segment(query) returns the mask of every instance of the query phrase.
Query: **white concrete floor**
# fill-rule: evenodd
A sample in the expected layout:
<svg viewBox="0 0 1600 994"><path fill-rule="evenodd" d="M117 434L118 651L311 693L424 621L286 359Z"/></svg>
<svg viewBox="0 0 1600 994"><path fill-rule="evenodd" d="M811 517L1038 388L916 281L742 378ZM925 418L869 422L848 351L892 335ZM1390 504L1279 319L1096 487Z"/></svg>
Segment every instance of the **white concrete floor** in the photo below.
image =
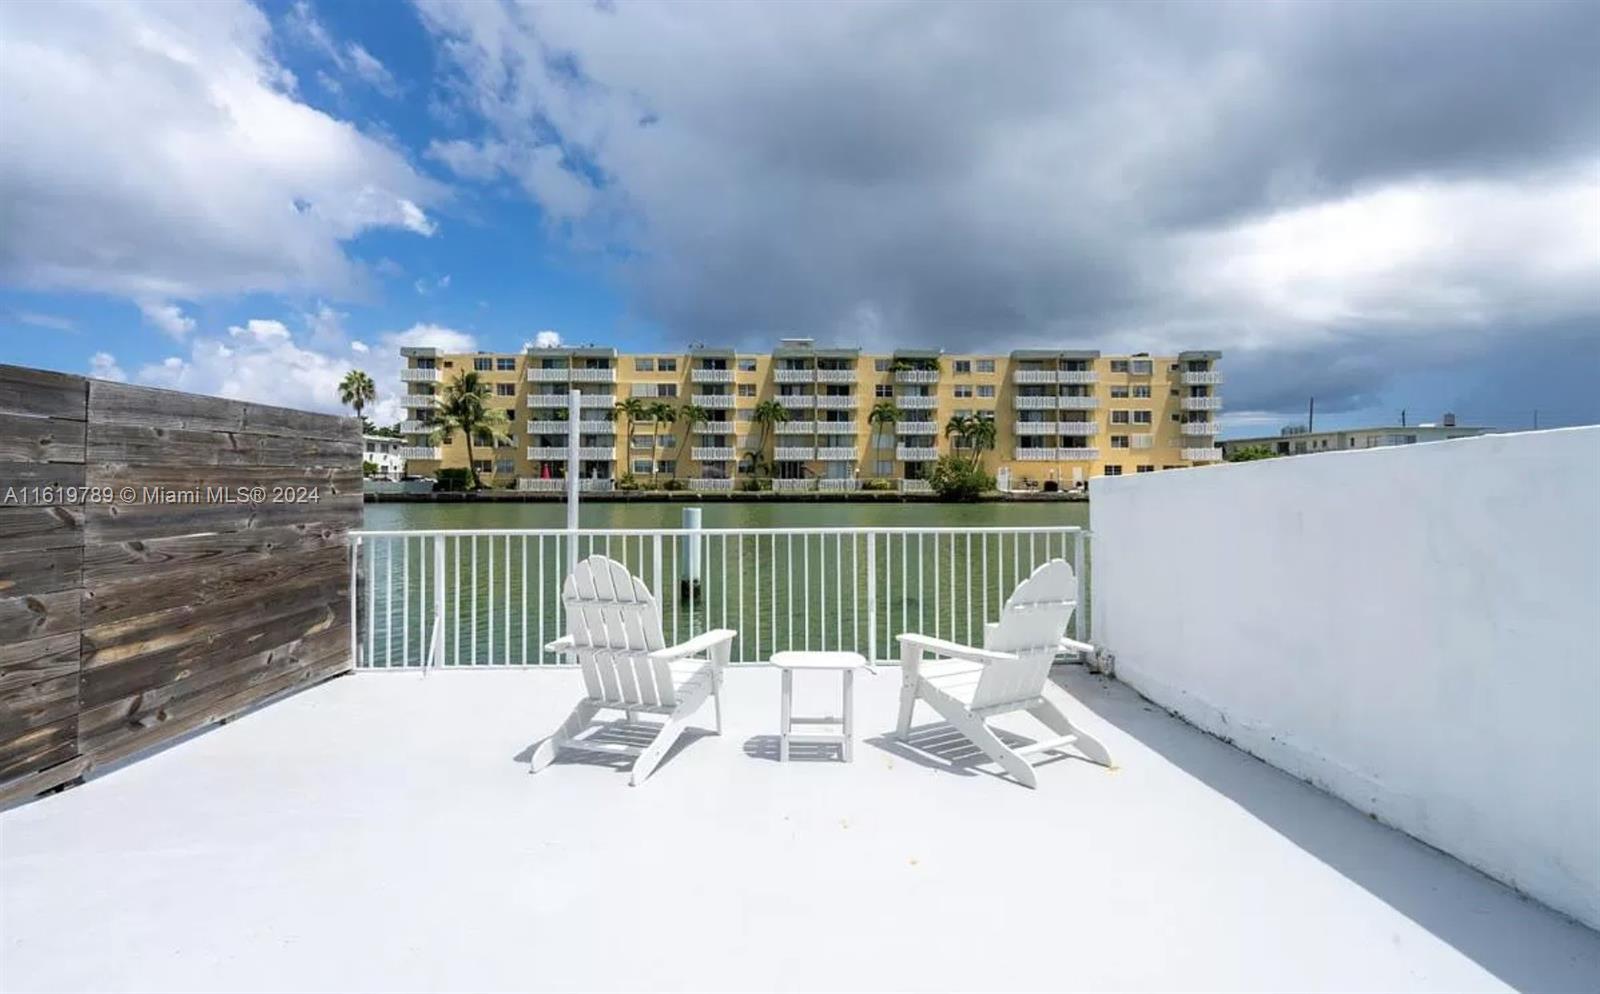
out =
<svg viewBox="0 0 1600 994"><path fill-rule="evenodd" d="M521 760L578 697L574 671L355 675L315 688L59 795L0 814L0 986L7 990L1260 990L1600 990L1600 937L1330 798L1159 712L1124 687L1071 670L1061 677L1077 697L1069 712L1108 744L1120 768L1053 760L1032 792L985 771L876 740L892 724L898 671L859 680L857 762L774 762L778 674L765 668L730 673L728 734L689 740L644 787L629 789L625 770L580 760L530 776ZM824 708L837 679L801 673L798 706ZM1010 726L1036 736L1025 716Z"/></svg>

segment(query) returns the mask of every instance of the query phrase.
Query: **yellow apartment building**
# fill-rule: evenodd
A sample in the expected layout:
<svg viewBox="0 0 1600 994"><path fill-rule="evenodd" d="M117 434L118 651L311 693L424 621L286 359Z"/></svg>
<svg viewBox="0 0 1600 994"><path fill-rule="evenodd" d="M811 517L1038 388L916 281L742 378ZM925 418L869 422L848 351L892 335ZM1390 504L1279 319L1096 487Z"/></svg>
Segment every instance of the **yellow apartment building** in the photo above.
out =
<svg viewBox="0 0 1600 994"><path fill-rule="evenodd" d="M1005 355L913 350L871 355L856 349L818 347L811 339L784 339L768 354L698 346L681 353L625 354L603 347L530 348L525 353L444 353L428 348L402 348L407 469L420 475L468 463L464 438L431 446L435 398L458 372L475 370L493 392L491 403L508 411L511 443L475 444L479 471L491 485L558 490L566 471L568 391L581 391L579 463L585 489L608 489L624 475L680 480L695 490L731 490L757 457L768 466L776 490L854 490L865 480L887 480L903 491L921 491L934 461L959 443L944 432L952 417L973 415L994 418L995 447L982 453L982 465L1008 489L1028 489L1053 481L1065 489L1092 476L1158 471L1218 461L1219 351L1108 356L1089 350L1027 349ZM625 418L616 406L629 397L703 412L704 421L667 423ZM788 417L771 424L754 413L767 400L780 405ZM893 419L871 416L886 401L893 404Z"/></svg>

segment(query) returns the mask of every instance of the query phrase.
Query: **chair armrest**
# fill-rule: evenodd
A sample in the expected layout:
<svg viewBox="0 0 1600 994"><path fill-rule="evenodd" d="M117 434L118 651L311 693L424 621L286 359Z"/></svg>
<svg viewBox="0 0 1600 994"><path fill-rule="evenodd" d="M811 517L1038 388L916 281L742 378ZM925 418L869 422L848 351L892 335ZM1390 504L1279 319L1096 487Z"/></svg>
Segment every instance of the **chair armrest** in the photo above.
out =
<svg viewBox="0 0 1600 994"><path fill-rule="evenodd" d="M896 637L903 647L910 647L943 657L966 660L985 664L994 662L1013 661L1019 658L1013 653L997 652L968 646L920 634L904 633Z"/></svg>
<svg viewBox="0 0 1600 994"><path fill-rule="evenodd" d="M704 633L677 645L651 652L648 657L653 661L670 661L700 654L724 643L730 643L737 635L737 631L725 629L716 629Z"/></svg>
<svg viewBox="0 0 1600 994"><path fill-rule="evenodd" d="M1092 659L1097 651L1093 645L1066 637L1062 637L1059 644L1062 651L1069 652L1074 652L1087 659Z"/></svg>
<svg viewBox="0 0 1600 994"><path fill-rule="evenodd" d="M544 650L548 652L559 653L569 653L575 651L574 639L570 634L559 638L545 645Z"/></svg>

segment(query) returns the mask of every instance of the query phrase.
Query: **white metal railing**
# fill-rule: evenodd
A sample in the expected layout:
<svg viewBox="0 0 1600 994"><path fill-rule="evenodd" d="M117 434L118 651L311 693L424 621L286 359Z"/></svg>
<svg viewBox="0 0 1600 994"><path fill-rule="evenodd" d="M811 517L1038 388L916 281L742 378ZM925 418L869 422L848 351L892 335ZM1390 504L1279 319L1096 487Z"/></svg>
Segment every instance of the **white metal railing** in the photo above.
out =
<svg viewBox="0 0 1600 994"><path fill-rule="evenodd" d="M1099 457L1098 449L1094 447L1061 447L1056 450L1057 460L1062 461L1093 461Z"/></svg>
<svg viewBox="0 0 1600 994"><path fill-rule="evenodd" d="M566 367L554 368L532 367L526 370L526 378L527 382L552 383L565 383L569 381L570 370Z"/></svg>
<svg viewBox="0 0 1600 994"><path fill-rule="evenodd" d="M930 395L903 394L895 397L894 401L899 408L907 410L929 410L937 407L937 397Z"/></svg>
<svg viewBox="0 0 1600 994"><path fill-rule="evenodd" d="M819 446L817 450L817 459L824 461L838 461L853 460L856 455L856 449L852 446Z"/></svg>
<svg viewBox="0 0 1600 994"><path fill-rule="evenodd" d="M1012 426L1013 434L1018 435L1054 435L1059 434L1059 423L1055 421L1015 421Z"/></svg>
<svg viewBox="0 0 1600 994"><path fill-rule="evenodd" d="M851 492L860 490L860 481L856 478L824 478L817 479L818 490L822 492Z"/></svg>
<svg viewBox="0 0 1600 994"><path fill-rule="evenodd" d="M1060 409L1075 410L1086 410L1098 408L1098 399L1091 396L1073 396L1063 395L1057 398L1057 405Z"/></svg>
<svg viewBox="0 0 1600 994"><path fill-rule="evenodd" d="M1182 423L1179 427L1182 435L1205 436L1214 435L1219 432L1220 424L1215 421L1191 421Z"/></svg>
<svg viewBox="0 0 1600 994"><path fill-rule="evenodd" d="M442 378L442 372L436 368L429 369L421 368L405 368L400 371L400 378L402 382L440 382Z"/></svg>
<svg viewBox="0 0 1600 994"><path fill-rule="evenodd" d="M774 479L772 483L774 492L807 492L815 490L816 480L809 478L800 479Z"/></svg>
<svg viewBox="0 0 1600 994"><path fill-rule="evenodd" d="M1223 457L1221 448L1185 448L1181 450L1182 459L1193 461L1220 461Z"/></svg>
<svg viewBox="0 0 1600 994"><path fill-rule="evenodd" d="M1181 408L1186 411L1213 411L1222 409L1221 398L1216 396L1208 396L1206 397L1187 397L1181 398Z"/></svg>
<svg viewBox="0 0 1600 994"><path fill-rule="evenodd" d="M1057 382L1055 370L1024 370L1020 369L1013 372L1013 383L1021 385L1053 384Z"/></svg>
<svg viewBox="0 0 1600 994"><path fill-rule="evenodd" d="M815 407L816 398L815 394L780 394L775 397L779 404L787 408L794 408L811 409Z"/></svg>
<svg viewBox="0 0 1600 994"><path fill-rule="evenodd" d="M566 488L566 480L558 478L529 478L523 477L517 479L517 490L524 492L564 492ZM614 480L607 478L582 478L578 481L580 493L610 492L614 491Z"/></svg>
<svg viewBox="0 0 1600 994"><path fill-rule="evenodd" d="M733 460L736 456L735 448L729 446L695 446L691 448L692 458L697 462Z"/></svg>
<svg viewBox="0 0 1600 994"><path fill-rule="evenodd" d="M571 373L571 380L575 383L615 383L617 375L615 368L572 368Z"/></svg>
<svg viewBox="0 0 1600 994"><path fill-rule="evenodd" d="M713 369L696 367L691 369L690 376L691 382L698 383L723 384L733 383L734 379L733 371L728 369Z"/></svg>
<svg viewBox="0 0 1600 994"><path fill-rule="evenodd" d="M815 458L816 448L809 446L777 446L774 450L774 459L782 461L808 461Z"/></svg>
<svg viewBox="0 0 1600 994"><path fill-rule="evenodd" d="M352 655L361 669L558 664L566 661L541 648L566 630L559 592L570 562L593 553L608 554L646 582L659 599L665 637L673 644L715 627L737 631L733 655L738 662L765 662L778 649L856 650L881 663L896 658L895 633L913 631L968 644L982 644L983 630L1020 580L1049 558L1062 557L1076 566L1080 592L1073 633L1080 641L1088 638L1087 532L1067 526L963 527L661 529L358 531L350 533L350 557L358 581L351 586Z"/></svg>
<svg viewBox="0 0 1600 994"><path fill-rule="evenodd" d="M894 382L904 384L937 384L940 375L938 370L899 370L894 373Z"/></svg>
<svg viewBox="0 0 1600 994"><path fill-rule="evenodd" d="M940 426L933 420L925 421L897 421L895 427L895 435L924 435L937 436L940 431Z"/></svg>
<svg viewBox="0 0 1600 994"><path fill-rule="evenodd" d="M525 426L530 434L547 434L566 435L570 422L563 420L529 420ZM601 419L579 421L580 432L584 434L611 434L618 429L618 423Z"/></svg>
<svg viewBox="0 0 1600 994"><path fill-rule="evenodd" d="M825 384L852 384L856 382L857 372L852 369L825 369L817 369L817 382Z"/></svg>
<svg viewBox="0 0 1600 994"><path fill-rule="evenodd" d="M816 408L826 410L852 410L858 405L858 397L851 395L833 395L819 394L815 399Z"/></svg>
<svg viewBox="0 0 1600 994"><path fill-rule="evenodd" d="M895 455L896 459L903 461L932 461L938 459L938 452L936 447L907 446L896 446Z"/></svg>
<svg viewBox="0 0 1600 994"><path fill-rule="evenodd" d="M1014 408L1020 410L1054 410L1057 406L1057 397L1053 395L1037 396L1021 394L1014 396Z"/></svg>
<svg viewBox="0 0 1600 994"><path fill-rule="evenodd" d="M773 427L776 434L812 434L815 429L815 422L807 420L780 422Z"/></svg>
<svg viewBox="0 0 1600 994"><path fill-rule="evenodd" d="M440 396L436 394L405 394L403 400L403 407L413 411L430 412L438 406Z"/></svg>
<svg viewBox="0 0 1600 994"><path fill-rule="evenodd" d="M773 370L773 378L775 383L810 383L815 381L815 369L797 369L779 368Z"/></svg>
<svg viewBox="0 0 1600 994"><path fill-rule="evenodd" d="M1056 381L1061 384L1076 385L1082 385L1093 384L1097 382L1097 375L1094 371L1084 370L1062 370L1057 372Z"/></svg>
<svg viewBox="0 0 1600 994"><path fill-rule="evenodd" d="M441 460L442 447L418 446L404 446L399 449L400 458L410 460Z"/></svg>
<svg viewBox="0 0 1600 994"><path fill-rule="evenodd" d="M1217 385L1223 382L1221 373L1213 371L1184 371L1181 376L1181 384L1186 385Z"/></svg>
<svg viewBox="0 0 1600 994"><path fill-rule="evenodd" d="M609 409L614 406L615 398L611 393L583 393L580 397L580 408L602 408ZM564 400L561 406L565 406Z"/></svg>
<svg viewBox="0 0 1600 994"><path fill-rule="evenodd" d="M734 488L734 480L730 478L718 478L701 477L697 478L691 478L686 482L691 490L707 492L731 492Z"/></svg>
<svg viewBox="0 0 1600 994"><path fill-rule="evenodd" d="M542 460L565 459L568 453L568 446L534 446L527 449L527 458L531 460ZM610 460L615 458L615 448L611 446L580 446L578 451L579 459L596 460Z"/></svg>
<svg viewBox="0 0 1600 994"><path fill-rule="evenodd" d="M1019 447L1014 450L1014 458L1018 461L1056 461L1057 448L1052 447L1043 448L1035 447L1023 448Z"/></svg>
<svg viewBox="0 0 1600 994"><path fill-rule="evenodd" d="M932 487L929 481L921 479L901 479L899 482L899 490L903 493L932 493Z"/></svg>
<svg viewBox="0 0 1600 994"><path fill-rule="evenodd" d="M406 435L428 435L438 426L432 422L413 420L406 420L401 422L400 431Z"/></svg>
<svg viewBox="0 0 1600 994"><path fill-rule="evenodd" d="M735 397L731 394L719 394L697 393L692 396L692 404L708 409L732 409L735 405Z"/></svg>

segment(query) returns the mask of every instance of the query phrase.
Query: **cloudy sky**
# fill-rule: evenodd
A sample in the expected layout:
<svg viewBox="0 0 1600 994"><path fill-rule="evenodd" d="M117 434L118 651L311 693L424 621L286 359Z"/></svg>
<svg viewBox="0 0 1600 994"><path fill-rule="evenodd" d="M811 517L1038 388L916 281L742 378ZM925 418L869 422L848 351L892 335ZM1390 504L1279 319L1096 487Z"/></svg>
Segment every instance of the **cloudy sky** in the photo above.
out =
<svg viewBox="0 0 1600 994"><path fill-rule="evenodd" d="M935 346L968 351L1051 345L1119 350L1223 349L1231 435L1296 423L1314 395L1321 425L1431 418L1449 408L1467 421L1512 426L1600 422L1600 4L1173 4L581 4L248 2L0 3L0 360L300 406L332 407L335 382L354 364L391 391L400 344L507 350L553 338L653 351L700 341L763 348L784 333L870 347Z"/></svg>

